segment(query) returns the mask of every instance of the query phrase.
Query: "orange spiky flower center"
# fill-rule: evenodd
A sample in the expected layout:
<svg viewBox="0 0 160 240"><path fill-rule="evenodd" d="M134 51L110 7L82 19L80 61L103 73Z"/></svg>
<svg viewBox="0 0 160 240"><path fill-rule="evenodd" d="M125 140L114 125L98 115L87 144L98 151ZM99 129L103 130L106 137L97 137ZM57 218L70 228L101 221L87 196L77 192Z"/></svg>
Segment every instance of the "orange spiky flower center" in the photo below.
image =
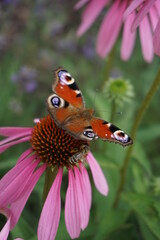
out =
<svg viewBox="0 0 160 240"><path fill-rule="evenodd" d="M89 144L87 141L81 140L76 139L70 135L64 130L56 125L49 115L45 117L38 122L34 127L32 133L31 140L30 140L33 150L37 153L40 158L42 162L46 163L50 166L66 167L68 168L72 166L77 164L79 161L83 162L85 157L86 156L89 149Z"/></svg>

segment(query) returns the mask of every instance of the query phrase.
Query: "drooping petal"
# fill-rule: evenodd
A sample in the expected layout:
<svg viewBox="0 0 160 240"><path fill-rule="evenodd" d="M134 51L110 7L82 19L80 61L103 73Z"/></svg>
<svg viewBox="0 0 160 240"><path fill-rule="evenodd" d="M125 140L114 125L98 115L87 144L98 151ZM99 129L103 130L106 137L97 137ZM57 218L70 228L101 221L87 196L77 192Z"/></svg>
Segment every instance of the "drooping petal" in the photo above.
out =
<svg viewBox="0 0 160 240"><path fill-rule="evenodd" d="M155 6L159 17L160 15L160 1L158 0L156 1L155 2Z"/></svg>
<svg viewBox="0 0 160 240"><path fill-rule="evenodd" d="M29 149L22 153L17 162L18 163L20 163L22 161L28 156L32 153L33 153L33 149L31 148L29 148Z"/></svg>
<svg viewBox="0 0 160 240"><path fill-rule="evenodd" d="M33 128L25 127L0 127L0 135L3 136L7 136L5 137L10 136L14 136L15 134L19 134L24 133L25 135L25 132L29 132L30 130L30 134Z"/></svg>
<svg viewBox="0 0 160 240"><path fill-rule="evenodd" d="M87 3L89 0L82 0L78 1L79 2L75 5L74 9L78 9L77 10Z"/></svg>
<svg viewBox="0 0 160 240"><path fill-rule="evenodd" d="M4 152L6 150L10 147L14 145L16 145L23 142L29 141L31 137L29 136L22 138L18 140L10 142L10 143L0 146L0 153Z"/></svg>
<svg viewBox="0 0 160 240"><path fill-rule="evenodd" d="M140 10L136 16L136 17L133 23L132 27L132 31L133 31L139 26L141 22L145 17L146 15L149 11L153 4L154 4L155 0L148 0L150 1L146 1L144 5Z"/></svg>
<svg viewBox="0 0 160 240"><path fill-rule="evenodd" d="M148 63L152 62L154 54L153 56L153 47L152 34L150 24L148 19L147 16L141 21L139 28L140 36L140 40L141 44L142 52L144 58Z"/></svg>
<svg viewBox="0 0 160 240"><path fill-rule="evenodd" d="M91 170L94 182L97 189L101 194L106 195L108 194L108 185L103 173L98 163L94 157L91 153L90 151L87 156L87 160Z"/></svg>
<svg viewBox="0 0 160 240"><path fill-rule="evenodd" d="M22 197L12 204L10 210L11 208L12 214L11 223L11 227L10 227L12 230L17 223L25 205L31 193L40 177L45 170L46 169L46 165L44 164L34 172L26 185L25 189L24 189Z"/></svg>
<svg viewBox="0 0 160 240"><path fill-rule="evenodd" d="M9 209L5 208L1 209L0 210L0 214L2 214L6 216L7 220L6 224L4 226L0 232L0 239L3 240L7 240L9 233L10 229L11 217L11 211Z"/></svg>
<svg viewBox="0 0 160 240"><path fill-rule="evenodd" d="M155 29L158 22L158 15L156 10L155 7L152 7L149 12L150 19L151 21L152 29L153 33Z"/></svg>
<svg viewBox="0 0 160 240"><path fill-rule="evenodd" d="M86 193L82 176L77 167L74 167L75 178L76 188L77 195L79 207L80 218L81 224L81 229L84 230L87 226L89 221L90 209L87 201L87 197Z"/></svg>
<svg viewBox="0 0 160 240"><path fill-rule="evenodd" d="M0 202L0 206L4 207L10 204L18 199L22 193L24 189L32 174L32 173L39 163L39 162L37 159L35 162L31 162L35 159L35 156L34 155L30 157L23 162L21 162L18 164L13 168L1 179L0 184L0 189L1 195Z"/></svg>
<svg viewBox="0 0 160 240"><path fill-rule="evenodd" d="M157 25L154 33L153 40L154 51L156 55L160 56L160 19Z"/></svg>
<svg viewBox="0 0 160 240"><path fill-rule="evenodd" d="M13 239L16 240L25 240L21 238L15 238L17 239Z"/></svg>
<svg viewBox="0 0 160 240"><path fill-rule="evenodd" d="M91 208L92 196L92 191L90 181L87 170L86 169L82 163L80 163L80 168L84 184L86 194L85 192L86 197L87 195L87 200L89 209Z"/></svg>
<svg viewBox="0 0 160 240"><path fill-rule="evenodd" d="M80 36L84 34L86 32L96 19L104 7L108 2L110 0L103 0L99 1L95 0L93 0L89 2L83 13L82 17L82 21L79 28L78 27L77 35Z"/></svg>
<svg viewBox="0 0 160 240"><path fill-rule="evenodd" d="M10 142L16 139L18 139L26 136L30 136L31 132L32 131L26 131L26 132L15 134L11 136L0 141L0 146Z"/></svg>
<svg viewBox="0 0 160 240"><path fill-rule="evenodd" d="M110 51L112 48L119 34L122 23L122 18L126 5L126 1L124 0L123 2L117 1L114 3L107 13L101 25L98 35L96 46L96 50L99 55L104 58Z"/></svg>
<svg viewBox="0 0 160 240"><path fill-rule="evenodd" d="M126 19L127 16L131 14L135 9L136 11L136 9L140 4L144 2L144 0L134 0L132 1L131 2L131 3L125 11L123 17L123 19Z"/></svg>
<svg viewBox="0 0 160 240"><path fill-rule="evenodd" d="M67 230L69 234L72 239L77 238L79 237L81 228L80 223L80 215L78 201L75 187L76 189L75 178L72 169L69 169L68 171L69 179L69 183L66 195L65 206L65 221Z"/></svg>
<svg viewBox="0 0 160 240"><path fill-rule="evenodd" d="M128 60L130 57L132 53L134 47L136 35L136 31L132 32L131 31L131 26L135 17L135 11L133 11L126 19L124 23L124 26L122 39L121 54L121 58L124 60Z"/></svg>
<svg viewBox="0 0 160 240"><path fill-rule="evenodd" d="M62 179L63 169L61 168L59 168L58 172L53 184L52 185L47 197L44 205L42 211L39 222L38 229L38 240L54 240L56 235L59 223L60 218L61 206L60 191Z"/></svg>

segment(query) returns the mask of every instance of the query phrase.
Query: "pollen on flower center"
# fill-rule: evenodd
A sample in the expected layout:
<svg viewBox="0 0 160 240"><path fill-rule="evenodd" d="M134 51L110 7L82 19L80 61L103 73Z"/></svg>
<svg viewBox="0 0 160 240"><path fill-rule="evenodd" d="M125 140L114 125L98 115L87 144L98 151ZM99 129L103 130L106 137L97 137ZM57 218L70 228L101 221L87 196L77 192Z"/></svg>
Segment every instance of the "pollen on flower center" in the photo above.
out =
<svg viewBox="0 0 160 240"><path fill-rule="evenodd" d="M48 116L43 118L44 119L40 119L40 122L35 125L32 132L31 140L30 140L33 150L37 153L41 160L49 165L54 167L55 166L69 167L76 164L79 161L83 161L89 149L89 145L87 141L80 140L76 139L70 135L64 130L56 125L49 115Z"/></svg>

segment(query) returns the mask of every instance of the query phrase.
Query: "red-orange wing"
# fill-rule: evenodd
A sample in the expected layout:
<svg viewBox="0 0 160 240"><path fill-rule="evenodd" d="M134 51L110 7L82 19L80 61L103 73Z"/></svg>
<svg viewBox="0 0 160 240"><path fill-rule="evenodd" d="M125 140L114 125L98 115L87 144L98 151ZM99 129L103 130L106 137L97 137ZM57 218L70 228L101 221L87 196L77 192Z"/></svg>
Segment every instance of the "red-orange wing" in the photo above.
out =
<svg viewBox="0 0 160 240"><path fill-rule="evenodd" d="M77 85L74 79L70 74L70 73L65 70L66 69L59 67L55 72L56 78L55 82L52 86L52 90L60 97L73 106L77 108L82 108L85 106L82 94Z"/></svg>
<svg viewBox="0 0 160 240"><path fill-rule="evenodd" d="M101 119L94 117L91 120L91 126L95 135L103 140L108 140L106 141L118 143L123 146L125 146L129 145L133 143L132 139L123 131L116 126L111 123L105 121Z"/></svg>

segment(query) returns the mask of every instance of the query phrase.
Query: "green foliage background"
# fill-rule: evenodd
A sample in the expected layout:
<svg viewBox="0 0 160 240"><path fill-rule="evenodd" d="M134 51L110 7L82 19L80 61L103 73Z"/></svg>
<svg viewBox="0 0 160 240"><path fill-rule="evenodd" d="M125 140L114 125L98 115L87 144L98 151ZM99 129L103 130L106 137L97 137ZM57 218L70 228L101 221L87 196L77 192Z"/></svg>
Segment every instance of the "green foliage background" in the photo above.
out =
<svg viewBox="0 0 160 240"><path fill-rule="evenodd" d="M15 6L12 1L1 1L0 6L0 119L0 126L33 126L33 119L42 117L47 114L45 104L46 98L51 92L51 86L54 76L53 71L60 66L64 66L75 78L84 96L87 108L95 108L97 115L109 121L111 116L112 108L111 103L106 100L102 90L105 80L108 59L101 60L95 51L95 46L97 31L102 18L101 16L91 29L80 39L76 37L76 31L80 22L81 11L77 12L73 10L75 1L56 0L52 1L28 1L22 0ZM160 156L160 114L159 107L160 91L158 90L146 112L137 133L132 156L129 163L125 185L118 207L113 210L113 205L119 181L120 171L127 149L117 145L98 140L91 144L92 152L100 164L109 184L109 195L105 197L99 194L94 186L91 175L92 187L92 195L93 199L89 224L86 230L82 232L79 239L108 239L139 240L143 239L150 240L160 239ZM122 62L120 58L120 50L121 38L116 45L111 69L111 73L119 72L124 79L129 79L135 90L135 97L130 103L126 103L116 110L122 114L115 114L114 123L129 133L133 124L138 110L157 73L160 63L159 57L155 57L151 64L145 63L142 57L139 40L137 40L135 50L129 62ZM17 225L10 234L9 240L19 237L32 240L37 239L36 234L38 222L42 206L42 196L44 180L43 176L32 193ZM3 177L6 172L14 166L18 158L25 149L29 147L29 144L21 144L11 148L4 153L0 155L0 176ZM32 68L37 71L36 88L33 92L27 92L23 81L17 82L12 82L12 76L20 71L25 66ZM67 181L67 172L63 178L63 182L61 191L62 203L61 219L56 239L70 239L65 227L64 216L64 206ZM0 214L0 226L4 226L5 218Z"/></svg>

